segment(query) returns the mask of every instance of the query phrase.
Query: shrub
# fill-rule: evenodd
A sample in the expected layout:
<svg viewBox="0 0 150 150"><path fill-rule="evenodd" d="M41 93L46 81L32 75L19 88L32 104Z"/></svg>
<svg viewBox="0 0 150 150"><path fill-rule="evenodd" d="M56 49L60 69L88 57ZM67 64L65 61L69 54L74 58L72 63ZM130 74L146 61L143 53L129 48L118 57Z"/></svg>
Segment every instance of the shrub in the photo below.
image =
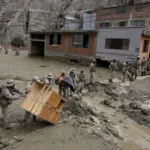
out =
<svg viewBox="0 0 150 150"><path fill-rule="evenodd" d="M17 36L13 38L11 42L11 45L17 47L24 46L24 41L21 36Z"/></svg>

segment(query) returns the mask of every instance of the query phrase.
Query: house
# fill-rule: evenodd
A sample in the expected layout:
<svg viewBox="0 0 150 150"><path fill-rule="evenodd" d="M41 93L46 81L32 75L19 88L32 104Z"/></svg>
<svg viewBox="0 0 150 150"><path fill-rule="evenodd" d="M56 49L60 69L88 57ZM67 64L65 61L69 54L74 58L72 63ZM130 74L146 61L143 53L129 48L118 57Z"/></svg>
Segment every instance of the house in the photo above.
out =
<svg viewBox="0 0 150 150"><path fill-rule="evenodd" d="M129 3L122 6L114 6L93 10L88 10L82 11L78 13L77 12L69 14L67 14L64 26L60 31L55 31L39 33L31 33L31 46L30 55L52 56L65 57L72 59L94 58L106 61L110 61L114 59L121 61L128 59L134 59L139 55L141 39L141 36L143 33L144 28L150 25L150 15L149 11L150 7L150 2L144 3L138 4L140 3L134 3L130 1Z"/></svg>
<svg viewBox="0 0 150 150"><path fill-rule="evenodd" d="M129 3L125 5L115 6L107 7L99 9L96 10L96 28L98 29L102 28L117 27L144 27L150 25L150 12L149 14L150 6L150 2L140 3L132 2L134 3L129 2Z"/></svg>
<svg viewBox="0 0 150 150"><path fill-rule="evenodd" d="M144 31L142 35L141 36L140 52L140 54L139 55L142 61L143 57L148 58L150 58L150 31Z"/></svg>
<svg viewBox="0 0 150 150"><path fill-rule="evenodd" d="M91 59L94 55L95 57L96 39L97 30L91 30L75 31L71 31L67 30L69 31L50 32L40 33L34 33L36 32L31 33L31 47L29 56L30 55L51 56L75 58L78 59Z"/></svg>

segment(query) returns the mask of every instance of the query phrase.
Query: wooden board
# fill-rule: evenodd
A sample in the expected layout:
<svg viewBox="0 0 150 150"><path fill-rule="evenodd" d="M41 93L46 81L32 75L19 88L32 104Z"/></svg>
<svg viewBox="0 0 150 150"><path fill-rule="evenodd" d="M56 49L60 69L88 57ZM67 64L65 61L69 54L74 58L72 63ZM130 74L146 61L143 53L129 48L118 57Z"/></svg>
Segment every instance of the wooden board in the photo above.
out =
<svg viewBox="0 0 150 150"><path fill-rule="evenodd" d="M54 91L49 87L45 85L45 86L39 83L35 83L37 82L33 83L32 87L30 92L24 100L22 104L21 103L21 107L25 110L42 119L54 124L55 123L57 122L60 117L60 113L62 110L64 103L61 99L60 95L56 92Z"/></svg>

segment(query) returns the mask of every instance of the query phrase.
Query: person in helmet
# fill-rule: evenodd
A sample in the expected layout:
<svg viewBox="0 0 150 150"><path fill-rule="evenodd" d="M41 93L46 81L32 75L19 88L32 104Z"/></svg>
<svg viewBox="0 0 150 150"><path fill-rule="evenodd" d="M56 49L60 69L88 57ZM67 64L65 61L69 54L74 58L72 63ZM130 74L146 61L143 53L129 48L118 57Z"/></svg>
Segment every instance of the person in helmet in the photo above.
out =
<svg viewBox="0 0 150 150"><path fill-rule="evenodd" d="M95 76L96 70L96 61L97 60L93 59L92 63L91 63L89 68L90 76L90 83L92 83L93 85Z"/></svg>
<svg viewBox="0 0 150 150"><path fill-rule="evenodd" d="M113 79L116 78L116 72L118 67L117 62L114 58L113 61L110 63L109 68L111 72L111 76L109 81L112 82L113 82Z"/></svg>
<svg viewBox="0 0 150 150"><path fill-rule="evenodd" d="M13 100L15 100L19 99L22 95L23 93L15 87L15 84L13 80L8 80L5 85L0 88L1 89L0 92L1 90L0 95L0 120L2 124L3 122L4 126L7 121L8 110L8 106L13 103Z"/></svg>

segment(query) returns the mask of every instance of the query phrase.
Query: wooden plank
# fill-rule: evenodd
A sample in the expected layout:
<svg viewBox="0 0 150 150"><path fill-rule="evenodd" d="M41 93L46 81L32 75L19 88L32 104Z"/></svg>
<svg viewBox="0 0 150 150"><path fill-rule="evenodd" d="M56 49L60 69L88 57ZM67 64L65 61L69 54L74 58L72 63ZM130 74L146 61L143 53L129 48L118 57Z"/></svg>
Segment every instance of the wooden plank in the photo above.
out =
<svg viewBox="0 0 150 150"><path fill-rule="evenodd" d="M52 107L57 108L61 100L60 94L59 96L55 91L52 90L50 93L50 95L48 99L48 102L47 103L52 106Z"/></svg>

